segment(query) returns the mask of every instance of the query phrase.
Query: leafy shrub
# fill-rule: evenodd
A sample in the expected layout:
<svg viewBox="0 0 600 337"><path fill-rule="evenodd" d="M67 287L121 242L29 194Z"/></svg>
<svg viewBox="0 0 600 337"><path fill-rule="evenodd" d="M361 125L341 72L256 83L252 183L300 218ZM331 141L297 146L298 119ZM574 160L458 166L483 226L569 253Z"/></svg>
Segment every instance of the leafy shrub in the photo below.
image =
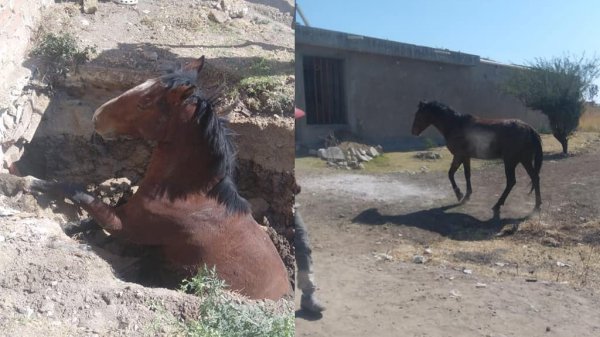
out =
<svg viewBox="0 0 600 337"><path fill-rule="evenodd" d="M65 78L68 73L89 60L92 54L96 53L96 47L87 46L82 49L78 46L77 42L73 36L68 33L57 35L53 33L47 33L40 38L30 54L41 59L44 73L44 79L52 86L56 85L59 81Z"/></svg>
<svg viewBox="0 0 600 337"><path fill-rule="evenodd" d="M265 303L247 304L236 300L224 292L226 283L218 278L215 268L211 269L204 267L196 276L183 282L181 290L195 294L203 299L201 306L201 317L196 321L186 323L184 327L187 336L211 337L294 337L295 326L293 312L291 305L282 312L277 312L267 307Z"/></svg>

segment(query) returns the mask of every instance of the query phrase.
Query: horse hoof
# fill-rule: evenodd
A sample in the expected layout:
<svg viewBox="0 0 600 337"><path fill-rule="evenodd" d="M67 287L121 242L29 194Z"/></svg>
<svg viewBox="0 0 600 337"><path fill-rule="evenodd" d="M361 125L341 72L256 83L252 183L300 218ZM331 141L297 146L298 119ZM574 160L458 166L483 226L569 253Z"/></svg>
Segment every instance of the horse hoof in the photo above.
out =
<svg viewBox="0 0 600 337"><path fill-rule="evenodd" d="M493 219L497 219L496 220L500 218L500 208L498 207L494 207L493 209L492 207L493 215Z"/></svg>
<svg viewBox="0 0 600 337"><path fill-rule="evenodd" d="M462 199L463 201L463 197L464 197L462 193L460 192L455 192L456 196L458 201L461 202Z"/></svg>

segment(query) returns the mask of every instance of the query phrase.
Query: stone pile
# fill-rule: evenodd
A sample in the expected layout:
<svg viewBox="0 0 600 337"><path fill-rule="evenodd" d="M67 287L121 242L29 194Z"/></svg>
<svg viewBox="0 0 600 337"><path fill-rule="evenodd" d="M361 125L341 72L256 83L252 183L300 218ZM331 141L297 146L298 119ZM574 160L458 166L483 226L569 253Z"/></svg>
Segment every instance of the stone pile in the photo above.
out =
<svg viewBox="0 0 600 337"><path fill-rule="evenodd" d="M430 151L425 151L421 152L417 152L414 156L415 158L423 160L437 160L442 158L442 156L438 153Z"/></svg>
<svg viewBox="0 0 600 337"><path fill-rule="evenodd" d="M353 169L365 169L363 162L369 162L374 158L381 155L382 149L379 145L377 148L371 147L366 149L350 147L345 151L339 147L335 146L334 147L322 148L317 151L312 151L310 152L323 160L327 161L327 165L335 168L346 169L348 170Z"/></svg>
<svg viewBox="0 0 600 337"><path fill-rule="evenodd" d="M219 1L213 1L211 4L214 9L210 11L208 18L213 21L217 23L224 23L231 19L237 19L245 17L248 13L249 9L244 3L240 1L228 0L221 0Z"/></svg>

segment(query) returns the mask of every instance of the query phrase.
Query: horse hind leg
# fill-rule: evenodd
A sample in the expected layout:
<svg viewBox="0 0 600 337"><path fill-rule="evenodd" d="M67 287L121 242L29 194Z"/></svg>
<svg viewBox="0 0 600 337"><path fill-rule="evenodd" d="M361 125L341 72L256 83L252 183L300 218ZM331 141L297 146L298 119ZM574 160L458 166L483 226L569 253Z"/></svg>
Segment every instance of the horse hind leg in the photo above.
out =
<svg viewBox="0 0 600 337"><path fill-rule="evenodd" d="M532 186L532 190L536 191L535 192L535 206L534 211L539 211L540 207L542 203L541 200L540 183L540 179L538 174L536 173L532 163L529 161L524 161L522 163L526 171L531 179Z"/></svg>
<svg viewBox="0 0 600 337"><path fill-rule="evenodd" d="M463 162L464 173L466 182L466 193L463 199L462 198L462 202L465 202L469 200L472 193L471 178L470 162L470 158L466 158Z"/></svg>
<svg viewBox="0 0 600 337"><path fill-rule="evenodd" d="M494 212L494 217L499 218L500 211L500 207L504 204L507 197L512 189L516 183L516 179L515 174L516 163L508 162L505 161L506 186L502 194L495 205L494 205L492 209Z"/></svg>
<svg viewBox="0 0 600 337"><path fill-rule="evenodd" d="M454 192L459 202L463 199L463 195L456 183L454 177L456 172L460 166L463 162L461 158L454 156L450 168L448 172L448 176L452 186Z"/></svg>

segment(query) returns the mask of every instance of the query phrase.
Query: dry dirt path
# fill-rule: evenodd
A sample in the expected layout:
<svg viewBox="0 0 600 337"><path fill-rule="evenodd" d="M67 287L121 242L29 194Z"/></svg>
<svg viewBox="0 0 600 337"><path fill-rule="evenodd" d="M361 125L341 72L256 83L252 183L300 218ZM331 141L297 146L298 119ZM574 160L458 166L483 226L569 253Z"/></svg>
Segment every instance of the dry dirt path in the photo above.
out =
<svg viewBox="0 0 600 337"><path fill-rule="evenodd" d="M526 282L527 274L495 276L474 270L472 274L465 274L460 265L445 261L440 263L419 265L404 261L380 259L377 254L401 249L408 243L425 245L444 241L449 246L478 241L482 246L517 241L514 247L527 244L522 237L494 238L501 227L509 223L521 223L533 206L533 196L528 195L528 180L523 169L518 168L517 185L509 197L502 213L503 221L499 224L489 220L492 206L504 187L503 167L493 165L473 173L474 193L470 202L462 206L444 209L455 201L445 173L367 175L344 173L338 171L318 172L299 171L297 175L303 190L298 199L311 232L319 294L328 308L321 320L313 320L297 312L296 326L297 336L594 336L600 336L600 299L595 289L539 279L535 282ZM597 203L600 196L600 152L590 152L567 158L546 159L542 172L542 190L544 203L540 220L557 228L581 224L600 218ZM553 254L560 254L563 248L554 248ZM465 186L461 178L458 186Z"/></svg>

